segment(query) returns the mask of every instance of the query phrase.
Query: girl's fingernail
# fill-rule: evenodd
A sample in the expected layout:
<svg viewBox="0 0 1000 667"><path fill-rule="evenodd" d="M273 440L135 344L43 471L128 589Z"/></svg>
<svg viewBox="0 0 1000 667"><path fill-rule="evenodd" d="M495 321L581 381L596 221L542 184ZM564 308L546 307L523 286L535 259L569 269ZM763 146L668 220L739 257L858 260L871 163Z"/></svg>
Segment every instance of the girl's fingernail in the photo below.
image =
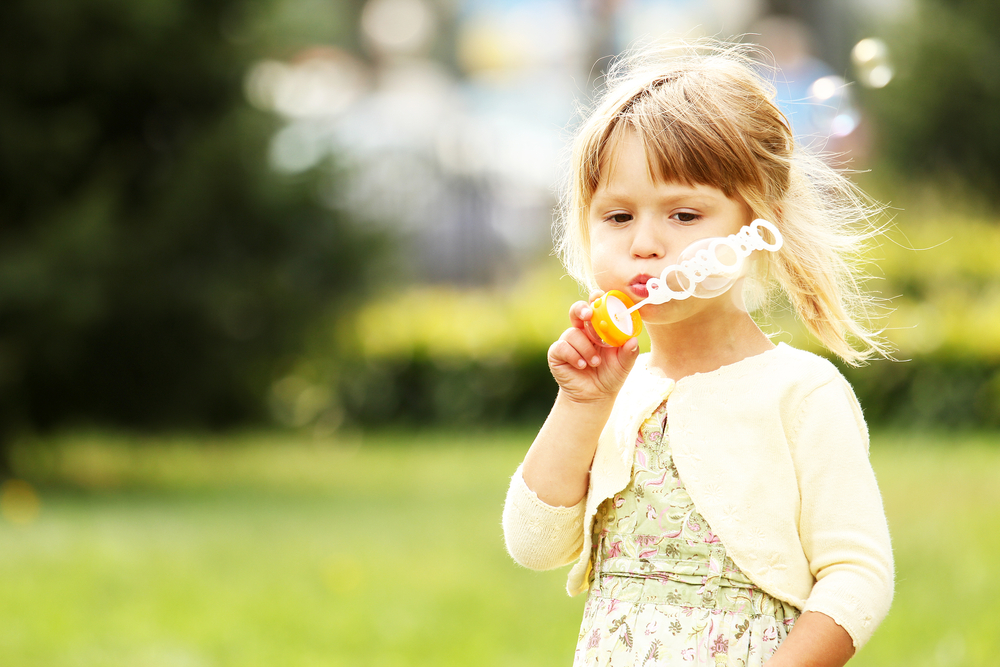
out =
<svg viewBox="0 0 1000 667"><path fill-rule="evenodd" d="M593 356L591 360L591 364L595 366L599 364L600 360L600 356Z"/></svg>
<svg viewBox="0 0 1000 667"><path fill-rule="evenodd" d="M584 360L579 360L577 364L580 369L585 368L587 364L586 363Z"/></svg>

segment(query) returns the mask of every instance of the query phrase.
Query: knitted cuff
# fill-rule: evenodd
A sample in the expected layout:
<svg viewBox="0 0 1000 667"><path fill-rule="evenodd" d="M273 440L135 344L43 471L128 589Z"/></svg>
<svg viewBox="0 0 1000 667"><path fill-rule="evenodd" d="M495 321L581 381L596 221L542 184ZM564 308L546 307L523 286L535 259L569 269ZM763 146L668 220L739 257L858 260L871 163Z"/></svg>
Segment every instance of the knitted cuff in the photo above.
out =
<svg viewBox="0 0 1000 667"><path fill-rule="evenodd" d="M507 549L516 562L531 569L542 570L555 568L574 560L579 553L582 543L582 527L586 504L585 498L573 507L555 507L543 502L525 483L519 467L512 478L503 513L503 525Z"/></svg>

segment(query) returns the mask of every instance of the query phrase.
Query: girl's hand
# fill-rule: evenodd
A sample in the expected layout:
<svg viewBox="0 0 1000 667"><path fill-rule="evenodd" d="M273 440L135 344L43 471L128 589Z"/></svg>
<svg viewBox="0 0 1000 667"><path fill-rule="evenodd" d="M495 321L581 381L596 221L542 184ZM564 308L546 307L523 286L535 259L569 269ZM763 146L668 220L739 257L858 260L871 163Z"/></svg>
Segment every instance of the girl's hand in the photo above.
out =
<svg viewBox="0 0 1000 667"><path fill-rule="evenodd" d="M548 350L548 361L551 371L561 390L567 398L579 402L590 402L614 399L638 356L638 341L633 337L620 348L606 345L595 332L590 321L594 313L590 304L602 295L601 290L590 293L590 302L578 301L569 310L571 325Z"/></svg>

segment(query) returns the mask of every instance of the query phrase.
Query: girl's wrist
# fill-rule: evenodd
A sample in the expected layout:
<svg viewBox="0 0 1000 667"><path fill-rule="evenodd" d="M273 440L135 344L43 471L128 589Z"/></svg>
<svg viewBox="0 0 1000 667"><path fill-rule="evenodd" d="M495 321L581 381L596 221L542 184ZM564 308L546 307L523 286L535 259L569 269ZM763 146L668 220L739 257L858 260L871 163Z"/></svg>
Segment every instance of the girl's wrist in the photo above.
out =
<svg viewBox="0 0 1000 667"><path fill-rule="evenodd" d="M616 396L612 395L599 395L591 397L578 396L560 387L555 400L555 405L564 407L573 410L578 409L590 412L601 411L606 410L609 414L614 404Z"/></svg>

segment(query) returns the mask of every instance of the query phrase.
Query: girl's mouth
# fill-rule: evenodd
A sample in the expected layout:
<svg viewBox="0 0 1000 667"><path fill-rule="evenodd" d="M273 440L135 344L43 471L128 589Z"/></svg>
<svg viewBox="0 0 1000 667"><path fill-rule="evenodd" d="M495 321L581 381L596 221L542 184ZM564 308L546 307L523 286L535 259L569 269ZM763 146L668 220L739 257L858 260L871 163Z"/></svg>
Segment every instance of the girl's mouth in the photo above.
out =
<svg viewBox="0 0 1000 667"><path fill-rule="evenodd" d="M641 274L632 279L628 286L628 290L640 300L648 298L649 294L646 283L653 277L645 274Z"/></svg>

